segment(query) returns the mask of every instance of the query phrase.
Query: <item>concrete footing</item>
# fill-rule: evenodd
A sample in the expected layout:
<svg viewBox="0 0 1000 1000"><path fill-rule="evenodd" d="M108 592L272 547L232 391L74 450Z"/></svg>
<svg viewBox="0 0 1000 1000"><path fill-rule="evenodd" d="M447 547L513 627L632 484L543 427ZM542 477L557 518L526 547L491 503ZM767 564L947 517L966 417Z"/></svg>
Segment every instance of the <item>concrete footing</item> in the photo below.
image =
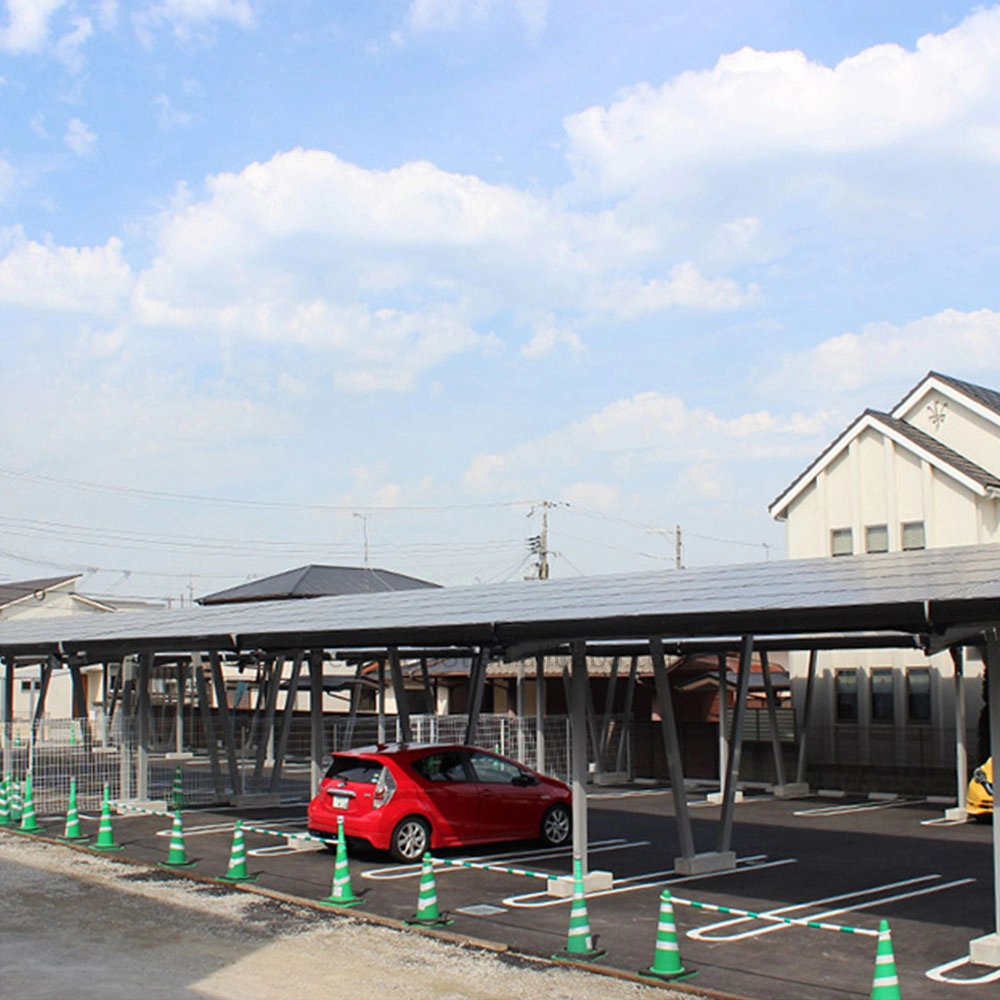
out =
<svg viewBox="0 0 1000 1000"><path fill-rule="evenodd" d="M774 797L781 799L807 798L810 794L810 788L807 782L788 782L782 785L774 785L773 792Z"/></svg>
<svg viewBox="0 0 1000 1000"><path fill-rule="evenodd" d="M592 870L584 875L583 880L584 893L589 893L611 889L613 885L613 872L601 870ZM547 879L547 894L559 898L567 898L572 897L574 890L574 878L571 874Z"/></svg>
<svg viewBox="0 0 1000 1000"><path fill-rule="evenodd" d="M628 783L628 777L627 772L615 772L608 772L594 773L591 777L594 785L599 786L619 785Z"/></svg>
<svg viewBox="0 0 1000 1000"><path fill-rule="evenodd" d="M1000 968L1000 933L992 933L970 941L969 951L970 961L975 964Z"/></svg>
<svg viewBox="0 0 1000 1000"><path fill-rule="evenodd" d="M724 794L721 790L717 792L711 792L706 795L706 801L717 805L721 805L724 799ZM736 790L734 797L734 801L737 803L741 803L744 798L742 790Z"/></svg>
<svg viewBox="0 0 1000 1000"><path fill-rule="evenodd" d="M959 807L953 807L945 810L944 814L944 818L949 821L956 822L968 822L969 815L966 809Z"/></svg>
<svg viewBox="0 0 1000 1000"><path fill-rule="evenodd" d="M683 857L675 858L674 863L675 870L678 874L689 875L696 875L719 871L731 870L736 867L736 852L726 851L728 852L709 852L696 854L692 857Z"/></svg>

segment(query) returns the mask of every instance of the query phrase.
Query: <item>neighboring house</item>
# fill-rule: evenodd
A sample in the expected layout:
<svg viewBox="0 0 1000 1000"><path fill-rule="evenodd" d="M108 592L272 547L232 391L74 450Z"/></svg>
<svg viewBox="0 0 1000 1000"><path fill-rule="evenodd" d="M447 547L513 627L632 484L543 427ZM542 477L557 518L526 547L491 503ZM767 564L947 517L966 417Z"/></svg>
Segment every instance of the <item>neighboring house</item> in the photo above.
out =
<svg viewBox="0 0 1000 1000"><path fill-rule="evenodd" d="M769 506L772 516L786 523L787 553L793 559L1000 542L1000 392L931 371L890 411L865 410ZM914 650L870 650L819 654L814 718L816 738L809 745L811 762L843 765L954 766L954 666L948 654L928 658ZM969 651L964 690L972 754L976 754L974 732L981 702L981 661ZM803 707L807 654L792 654L789 664L796 707Z"/></svg>
<svg viewBox="0 0 1000 1000"><path fill-rule="evenodd" d="M83 574L0 583L0 619L7 620L17 618L42 617L71 614L108 613L115 610L111 604L76 593L76 586ZM13 712L15 718L29 718L33 713L40 690L41 668L37 667L24 667L18 671L15 685ZM71 684L67 671L56 671L53 676L46 700L47 716L57 718L68 718L71 714Z"/></svg>

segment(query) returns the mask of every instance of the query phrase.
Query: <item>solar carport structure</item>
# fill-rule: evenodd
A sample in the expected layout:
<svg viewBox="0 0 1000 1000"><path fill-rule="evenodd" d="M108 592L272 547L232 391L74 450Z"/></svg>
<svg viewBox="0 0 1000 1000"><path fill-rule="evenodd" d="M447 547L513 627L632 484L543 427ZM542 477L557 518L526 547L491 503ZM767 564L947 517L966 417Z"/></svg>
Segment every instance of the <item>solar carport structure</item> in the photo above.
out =
<svg viewBox="0 0 1000 1000"><path fill-rule="evenodd" d="M430 647L460 646L473 649L468 741L473 743L487 660L502 657L513 660L569 647L571 651L572 780L574 792L574 850L587 864L586 755L587 649L601 643L627 643L652 657L682 854L678 870L704 871L732 865L733 818L746 687L754 645L822 649L846 644L854 634L874 643L920 644L930 652L974 646L982 650L992 692L1000 691L1000 545L969 547L563 580L536 581L233 606L0 623L0 652L5 664L5 711L10 722L15 667L47 657L66 663L99 663L129 655L139 655L138 699L142 703L154 653L207 651L219 686L218 653L297 650L296 663L309 665L313 698L313 774L317 778L322 757L322 662L324 650L385 649L396 694L402 695L401 654ZM697 851L689 819L665 651L691 641L723 649L739 644L741 661L717 839L709 850ZM993 824L995 931L971 944L972 961L1000 966L1000 824ZM993 697L990 712L993 757L1000 760L1000 698ZM400 718L404 739L409 732L405 714Z"/></svg>

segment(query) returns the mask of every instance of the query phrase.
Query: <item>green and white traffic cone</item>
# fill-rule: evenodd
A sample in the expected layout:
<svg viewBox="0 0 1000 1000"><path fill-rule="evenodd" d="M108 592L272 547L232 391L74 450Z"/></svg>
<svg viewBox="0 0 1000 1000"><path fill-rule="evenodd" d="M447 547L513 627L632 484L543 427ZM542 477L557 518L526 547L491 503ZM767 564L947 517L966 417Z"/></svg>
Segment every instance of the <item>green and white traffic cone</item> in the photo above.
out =
<svg viewBox="0 0 1000 1000"><path fill-rule="evenodd" d="M241 882L256 881L258 876L249 874L247 868L245 847L241 820L237 820L235 826L228 869L226 874L218 877L223 881L232 882Z"/></svg>
<svg viewBox="0 0 1000 1000"><path fill-rule="evenodd" d="M410 925L431 926L448 926L454 922L439 911L432 858L428 851L423 856L416 915L403 922Z"/></svg>
<svg viewBox="0 0 1000 1000"><path fill-rule="evenodd" d="M15 779L9 784L10 792L10 809L11 819L14 824L19 823L22 817L23 800L21 782Z"/></svg>
<svg viewBox="0 0 1000 1000"><path fill-rule="evenodd" d="M75 723L71 723L69 734L69 746L77 746L76 724Z"/></svg>
<svg viewBox="0 0 1000 1000"><path fill-rule="evenodd" d="M183 789L183 774L181 765L177 765L174 777L172 791L172 804L175 810L184 809L185 803Z"/></svg>
<svg viewBox="0 0 1000 1000"><path fill-rule="evenodd" d="M26 832L30 833L43 831L43 827L38 824L35 811L31 771L29 770L25 776L23 811L19 828L20 832Z"/></svg>
<svg viewBox="0 0 1000 1000"><path fill-rule="evenodd" d="M125 848L115 843L112 828L109 787L106 783L104 790L101 815L97 839L90 849L105 852L114 852L123 850Z"/></svg>
<svg viewBox="0 0 1000 1000"><path fill-rule="evenodd" d="M661 894L653 965L646 970L640 970L640 975L648 975L668 981L691 977L697 974L695 970L685 969L681 963L671 893L665 888Z"/></svg>
<svg viewBox="0 0 1000 1000"><path fill-rule="evenodd" d="M582 863L579 858L574 858L574 887L566 951L551 955L554 959L584 961L592 961L602 956L607 952L596 948L590 929L583 883Z"/></svg>
<svg viewBox="0 0 1000 1000"><path fill-rule="evenodd" d="M901 1000L901 996L893 950L889 923L885 920L880 921L874 974L871 995L871 1000Z"/></svg>
<svg viewBox="0 0 1000 1000"><path fill-rule="evenodd" d="M76 781L75 777L70 779L70 788L64 834L61 839L67 841L75 841L87 839L81 832L80 822L78 812Z"/></svg>
<svg viewBox="0 0 1000 1000"><path fill-rule="evenodd" d="M161 867L172 869L182 869L195 867L196 862L187 860L182 824L181 811L175 810L167 861L159 863Z"/></svg>
<svg viewBox="0 0 1000 1000"><path fill-rule="evenodd" d="M322 904L330 906L349 907L363 904L365 900L354 895L351 884L349 864L343 826L343 818L338 816L338 831L334 872L331 895L318 901Z"/></svg>
<svg viewBox="0 0 1000 1000"><path fill-rule="evenodd" d="M6 774L0 781L0 827L9 826L13 824L10 807L10 775Z"/></svg>

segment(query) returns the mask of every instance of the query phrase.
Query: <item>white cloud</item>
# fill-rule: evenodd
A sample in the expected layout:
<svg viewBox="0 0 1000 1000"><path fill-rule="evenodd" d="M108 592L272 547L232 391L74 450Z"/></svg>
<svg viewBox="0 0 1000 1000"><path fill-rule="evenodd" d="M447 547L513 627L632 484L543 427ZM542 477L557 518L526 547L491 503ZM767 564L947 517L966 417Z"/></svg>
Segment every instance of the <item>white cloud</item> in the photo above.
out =
<svg viewBox="0 0 1000 1000"><path fill-rule="evenodd" d="M938 370L957 375L965 371L972 382L982 381L984 372L1000 373L1000 312L986 309L970 312L949 309L905 324L874 323L864 326L859 333L848 332L826 340L811 349L785 357L774 373L760 377L761 388L768 391L785 391L791 385L797 394L838 396L877 385L896 382L902 374L914 383L929 370Z"/></svg>
<svg viewBox="0 0 1000 1000"><path fill-rule="evenodd" d="M616 485L600 482L588 481L574 482L563 489L560 495L561 499L571 505L605 512L615 510L621 503L621 491Z"/></svg>
<svg viewBox="0 0 1000 1000"><path fill-rule="evenodd" d="M47 44L49 32L49 23L53 13L66 4L64 0L6 0L7 23L0 31L0 49L15 54L38 52Z"/></svg>
<svg viewBox="0 0 1000 1000"><path fill-rule="evenodd" d="M643 469L670 464L690 467L685 482L695 485L701 495L710 496L720 478L708 472L725 461L794 456L812 453L829 430L827 415L784 417L762 409L725 418L704 407L689 407L681 397L649 391L611 402L598 411L536 439L523 442L506 452L476 455L469 465L462 483L470 490L486 491L502 483L507 493L581 473L594 468L610 469L617 477L639 477Z"/></svg>
<svg viewBox="0 0 1000 1000"><path fill-rule="evenodd" d="M94 32L90 19L86 17L76 17L72 23L72 28L61 36L55 44L55 52L58 59L72 72L80 72L85 64L81 49L85 42L91 38Z"/></svg>
<svg viewBox="0 0 1000 1000"><path fill-rule="evenodd" d="M156 113L159 126L164 129L187 126L192 122L192 114L180 111L174 107L168 96L163 93L155 97L152 103Z"/></svg>
<svg viewBox="0 0 1000 1000"><path fill-rule="evenodd" d="M45 245L26 239L18 229L0 232L8 246L7 252L0 258L0 303L46 311L78 311L86 314L108 316L115 314L121 307L130 290L132 279L130 270L122 255L122 243L113 237L104 246L76 248Z"/></svg>
<svg viewBox="0 0 1000 1000"><path fill-rule="evenodd" d="M705 278L691 262L685 262L673 268L668 279L651 279L631 278L614 281L602 291L597 291L593 298L594 307L624 319L677 306L714 310L729 310L745 306L755 298L760 290L754 283L742 289L737 282L728 278Z"/></svg>
<svg viewBox="0 0 1000 1000"><path fill-rule="evenodd" d="M187 42L196 37L203 36L218 22L229 22L246 29L255 27L257 20L252 0L159 0L133 16L133 24L141 40L148 44L151 40L153 31L162 26L167 26L179 41Z"/></svg>
<svg viewBox="0 0 1000 1000"><path fill-rule="evenodd" d="M511 9L522 19L528 30L530 37L537 38L545 28L547 13L548 0L411 0L408 17L411 29L417 32L453 31L472 23L483 22L498 10Z"/></svg>
<svg viewBox="0 0 1000 1000"><path fill-rule="evenodd" d="M77 156L82 157L93 151L97 142L97 135L91 130L78 117L72 117L67 124L64 139L67 145Z"/></svg>
<svg viewBox="0 0 1000 1000"><path fill-rule="evenodd" d="M800 51L764 52L747 48L722 56L711 70L684 72L659 87L641 84L607 107L592 107L565 119L571 159L581 176L592 178L607 192L681 184L704 164L739 169L750 162L807 155L831 156L914 146L943 158L961 156L1000 160L1000 7L975 13L950 32L922 37L913 51L889 44L874 46L831 67L811 61Z"/></svg>
<svg viewBox="0 0 1000 1000"><path fill-rule="evenodd" d="M0 156L0 204L4 201L12 191L16 182L17 174L13 166Z"/></svg>
<svg viewBox="0 0 1000 1000"><path fill-rule="evenodd" d="M551 354L558 346L564 346L574 359L578 359L586 349L584 344L579 335L573 330L559 327L552 322L539 327L529 342L523 345L520 351L521 357L532 358L538 358Z"/></svg>

